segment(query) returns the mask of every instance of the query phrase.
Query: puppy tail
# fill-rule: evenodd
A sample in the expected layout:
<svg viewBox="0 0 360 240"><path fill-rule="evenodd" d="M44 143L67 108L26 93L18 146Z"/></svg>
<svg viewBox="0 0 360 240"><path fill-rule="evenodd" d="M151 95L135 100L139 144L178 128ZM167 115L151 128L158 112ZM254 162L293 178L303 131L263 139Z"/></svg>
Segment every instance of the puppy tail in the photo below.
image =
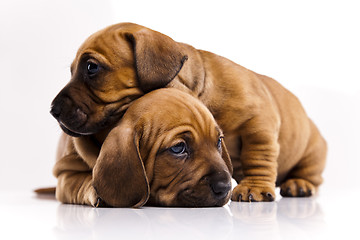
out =
<svg viewBox="0 0 360 240"><path fill-rule="evenodd" d="M40 194L44 194L55 195L56 187L51 187L47 188L39 188L34 190L35 193Z"/></svg>

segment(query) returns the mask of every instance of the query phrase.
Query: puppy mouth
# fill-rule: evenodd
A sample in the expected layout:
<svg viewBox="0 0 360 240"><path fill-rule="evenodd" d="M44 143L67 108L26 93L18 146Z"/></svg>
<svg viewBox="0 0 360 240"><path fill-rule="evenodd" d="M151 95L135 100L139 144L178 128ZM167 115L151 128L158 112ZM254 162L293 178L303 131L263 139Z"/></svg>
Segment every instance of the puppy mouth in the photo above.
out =
<svg viewBox="0 0 360 240"><path fill-rule="evenodd" d="M83 100L79 99L76 101L72 98L68 92L68 88L64 88L52 102L50 113L57 121L64 133L74 137L78 137L92 135L112 126L120 120L129 106L131 105L133 98L128 97L112 102L97 102L84 99Z"/></svg>
<svg viewBox="0 0 360 240"><path fill-rule="evenodd" d="M89 132L88 133L84 133L78 132L71 130L67 127L66 126L65 124L60 121L59 120L59 124L62 130L67 134L73 137L79 137L94 134Z"/></svg>
<svg viewBox="0 0 360 240"><path fill-rule="evenodd" d="M182 190L178 195L177 199L179 199L181 203L179 203L179 205L189 207L221 207L226 204L229 200L231 192L231 191L228 192L219 198L220 197L215 197L210 194L208 196L204 197L198 197L194 195L194 191L190 189L186 189Z"/></svg>
<svg viewBox="0 0 360 240"><path fill-rule="evenodd" d="M75 130L74 128L68 125L61 120L57 120L62 130L67 134L73 137L78 137L92 135L106 128L111 126L115 123L120 119L121 119L125 112L128 106L128 103L127 105L120 108L115 111L110 111L108 114L102 121L91 124L89 124L89 120L86 121L79 126L77 126Z"/></svg>

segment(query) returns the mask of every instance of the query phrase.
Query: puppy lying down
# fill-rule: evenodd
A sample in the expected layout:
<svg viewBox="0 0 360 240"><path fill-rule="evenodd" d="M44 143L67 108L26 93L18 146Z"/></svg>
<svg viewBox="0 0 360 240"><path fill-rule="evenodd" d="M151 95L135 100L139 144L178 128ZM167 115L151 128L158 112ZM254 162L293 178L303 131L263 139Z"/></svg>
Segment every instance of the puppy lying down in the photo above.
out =
<svg viewBox="0 0 360 240"><path fill-rule="evenodd" d="M94 197L88 189L92 189L89 172L94 168L94 174L97 175L95 164L107 128L114 126L134 100L147 93L160 88L175 88L188 93L200 100L210 111L221 128L225 136L234 171L232 177L239 183L233 190L231 200L236 201L275 201L275 187L279 185L281 195L287 197L305 197L313 195L323 180L322 173L325 166L327 149L326 142L315 125L309 118L298 99L290 92L272 78L256 73L216 54L198 49L186 44L177 42L165 35L145 27L131 23L120 23L108 27L90 36L79 49L71 66L71 80L59 93L52 102L51 113L67 135L81 138L70 141L69 137L62 139L69 144L60 154L73 148L71 159L84 159L86 164L81 168L83 160L78 160L81 171L86 171L81 175L89 186L73 186ZM169 122L154 114L147 114L148 121L165 125ZM59 181L66 185L74 185L70 179L75 178L68 170ZM84 201L84 196L79 196L76 201L71 194L63 200L73 202ZM156 174L156 170L145 164L145 171ZM80 149L81 145L87 146L84 142L88 142L96 147ZM143 155L147 152L139 144L139 148ZM153 180L148 176L150 188ZM168 104L160 104L161 109ZM100 154L99 161L104 157ZM172 111L178 111L176 106ZM159 191L165 190L160 187Z"/></svg>
<svg viewBox="0 0 360 240"><path fill-rule="evenodd" d="M232 165L223 138L223 134L209 110L198 100L188 94L171 88L155 90L134 101L116 126L110 130L105 130L97 134L88 136L74 137L63 134L60 140L54 172L58 180L56 191L56 198L63 203L84 204L95 206L132 207L140 207L146 204L161 206L183 206L196 207L221 206L227 203L231 196L231 187Z"/></svg>

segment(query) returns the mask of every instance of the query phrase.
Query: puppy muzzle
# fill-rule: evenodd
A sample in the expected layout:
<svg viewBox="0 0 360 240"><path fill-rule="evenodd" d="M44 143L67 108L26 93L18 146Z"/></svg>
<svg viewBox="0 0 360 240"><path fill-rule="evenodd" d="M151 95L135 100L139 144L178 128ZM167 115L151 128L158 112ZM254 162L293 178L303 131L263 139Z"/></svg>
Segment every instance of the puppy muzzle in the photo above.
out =
<svg viewBox="0 0 360 240"><path fill-rule="evenodd" d="M224 205L229 201L231 194L231 177L229 173L225 171L210 174L205 176L194 186L185 189L179 193L177 199L178 203L175 203L175 205L183 206L200 207L220 207Z"/></svg>
<svg viewBox="0 0 360 240"><path fill-rule="evenodd" d="M88 135L86 132L82 131L82 127L86 124L88 120L88 116L83 110L76 106L73 102L69 97L60 95L55 98L51 106L50 114L57 120L60 126L64 132L72 136L77 137L83 135Z"/></svg>

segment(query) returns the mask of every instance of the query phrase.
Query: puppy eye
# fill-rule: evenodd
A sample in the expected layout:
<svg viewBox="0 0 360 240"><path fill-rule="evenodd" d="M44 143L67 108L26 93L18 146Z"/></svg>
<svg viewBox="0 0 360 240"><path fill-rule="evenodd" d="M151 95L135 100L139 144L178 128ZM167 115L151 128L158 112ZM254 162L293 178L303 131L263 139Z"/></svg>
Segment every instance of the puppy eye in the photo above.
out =
<svg viewBox="0 0 360 240"><path fill-rule="evenodd" d="M217 144L217 148L220 149L221 149L222 143L222 141L223 137L219 137Z"/></svg>
<svg viewBox="0 0 360 240"><path fill-rule="evenodd" d="M170 148L169 150L171 150L169 151L176 155L181 155L185 153L186 153L186 144L183 142L181 142L177 144L171 147Z"/></svg>
<svg viewBox="0 0 360 240"><path fill-rule="evenodd" d="M92 75L96 74L99 70L99 65L96 65L98 64L92 62L88 62L87 65L87 70L89 75Z"/></svg>

